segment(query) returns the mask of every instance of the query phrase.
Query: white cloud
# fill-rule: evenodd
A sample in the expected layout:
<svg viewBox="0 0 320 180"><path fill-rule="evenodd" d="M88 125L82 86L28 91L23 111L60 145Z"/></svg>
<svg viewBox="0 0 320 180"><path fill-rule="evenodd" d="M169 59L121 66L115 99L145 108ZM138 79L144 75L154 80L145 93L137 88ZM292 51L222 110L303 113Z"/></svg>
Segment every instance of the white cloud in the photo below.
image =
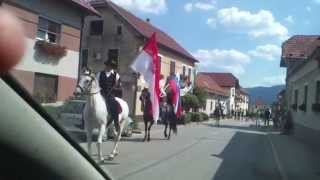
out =
<svg viewBox="0 0 320 180"><path fill-rule="evenodd" d="M253 58L259 58L265 60L271 61L275 60L279 60L281 53L281 48L279 46L271 44L267 44L265 45L257 46L255 50L252 50L248 51L248 54Z"/></svg>
<svg viewBox="0 0 320 180"><path fill-rule="evenodd" d="M306 9L308 12L311 12L312 10L310 6L307 6Z"/></svg>
<svg viewBox="0 0 320 180"><path fill-rule="evenodd" d="M320 0L315 0L313 1L317 4L320 4Z"/></svg>
<svg viewBox="0 0 320 180"><path fill-rule="evenodd" d="M193 8L193 4L191 3L187 3L186 5L185 3L184 10L187 12L191 12Z"/></svg>
<svg viewBox="0 0 320 180"><path fill-rule="evenodd" d="M165 13L167 10L166 0L111 0L115 3L129 10L142 12L142 13L161 14Z"/></svg>
<svg viewBox="0 0 320 180"><path fill-rule="evenodd" d="M250 56L237 50L232 49L228 50L218 49L200 49L193 53L194 56L200 60L200 64L199 66L201 71L211 71L215 68L217 68L223 71L234 73L236 76L245 72L245 65L249 63L250 61Z"/></svg>
<svg viewBox="0 0 320 180"><path fill-rule="evenodd" d="M256 13L251 13L250 11L246 11L240 10L236 7L227 8L218 10L216 17L207 19L216 19L216 25L221 26L231 31L243 33L248 33L248 35L254 38L265 37L276 37L280 39L280 40L284 40L288 38L288 29L283 25L275 20L273 14L269 11L265 10L261 10ZM207 22L207 24L212 27L216 27L210 25L212 24ZM213 22L215 21L210 21Z"/></svg>
<svg viewBox="0 0 320 180"><path fill-rule="evenodd" d="M216 19L212 18L208 18L207 21L207 23L210 27L215 28L217 27L217 23Z"/></svg>
<svg viewBox="0 0 320 180"><path fill-rule="evenodd" d="M207 3L199 2L195 3L194 6L199 9L204 10L206 11L211 10L215 8L215 3L213 0L211 3Z"/></svg>
<svg viewBox="0 0 320 180"><path fill-rule="evenodd" d="M289 23L292 23L290 24L294 23L294 20L292 16L290 15L286 17L285 20L286 21Z"/></svg>
<svg viewBox="0 0 320 180"><path fill-rule="evenodd" d="M215 9L215 4L217 3L213 0L210 2L200 2L192 3L188 3L184 5L184 9L186 12L190 12L194 9L196 8L200 10L207 11L214 9Z"/></svg>

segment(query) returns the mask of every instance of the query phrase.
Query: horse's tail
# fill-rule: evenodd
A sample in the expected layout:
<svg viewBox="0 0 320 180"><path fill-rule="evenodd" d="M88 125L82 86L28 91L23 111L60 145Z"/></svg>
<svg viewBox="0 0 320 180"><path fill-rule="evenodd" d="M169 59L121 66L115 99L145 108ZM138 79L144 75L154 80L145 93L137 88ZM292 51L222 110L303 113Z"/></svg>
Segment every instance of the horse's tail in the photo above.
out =
<svg viewBox="0 0 320 180"><path fill-rule="evenodd" d="M177 118L176 118L170 123L171 125L171 129L172 129L174 134L177 134L178 130L177 129Z"/></svg>
<svg viewBox="0 0 320 180"><path fill-rule="evenodd" d="M177 134L177 130L178 132L177 128L177 124L175 123L172 124L172 129L174 134Z"/></svg>

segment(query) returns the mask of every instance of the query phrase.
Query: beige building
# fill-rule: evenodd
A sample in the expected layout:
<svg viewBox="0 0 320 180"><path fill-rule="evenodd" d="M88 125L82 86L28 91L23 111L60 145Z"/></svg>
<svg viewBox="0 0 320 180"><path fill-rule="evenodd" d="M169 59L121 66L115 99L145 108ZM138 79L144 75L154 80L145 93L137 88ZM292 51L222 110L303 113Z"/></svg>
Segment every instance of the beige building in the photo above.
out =
<svg viewBox="0 0 320 180"><path fill-rule="evenodd" d="M197 60L172 38L161 30L151 24L150 20L144 20L140 19L131 13L115 4L110 1L102 0L91 1L91 5L101 14L101 17L90 16L86 18L85 22L82 47L82 67L88 66L92 68L96 73L104 68L103 62L107 59L113 59L119 64L117 69L120 74L123 88L123 99L127 101L129 105L131 114L141 115L139 98L141 91L145 85L142 78L136 79L132 71L129 67L142 48L146 40L150 37L153 32L157 32L157 38L159 50L159 55L161 63L161 74L166 78L171 72L180 73L189 76L193 81L194 67Z"/></svg>
<svg viewBox="0 0 320 180"><path fill-rule="evenodd" d="M203 112L210 116L213 115L214 112L217 107L220 104L224 114L226 114L227 106L227 102L229 98L229 93L224 89L219 86L210 76L204 73L198 73L196 79L196 86L205 90L207 93L206 105L201 110L201 112Z"/></svg>
<svg viewBox="0 0 320 180"><path fill-rule="evenodd" d="M26 44L26 51L22 60L11 72L17 79L36 100L40 102L50 102L63 101L73 94L77 82L79 61L80 37L83 19L87 15L95 15L99 14L89 5L83 3L79 0L65 1L58 2L54 0L38 1L12 0L2 2L2 7L10 11L18 17L24 27Z"/></svg>
<svg viewBox="0 0 320 180"><path fill-rule="evenodd" d="M314 36L300 35L291 37L290 39L283 43L282 49L281 66L287 69L285 98L287 107L292 113L294 124L294 135L306 142L319 146L320 144L318 140L320 136L320 67L320 36Z"/></svg>

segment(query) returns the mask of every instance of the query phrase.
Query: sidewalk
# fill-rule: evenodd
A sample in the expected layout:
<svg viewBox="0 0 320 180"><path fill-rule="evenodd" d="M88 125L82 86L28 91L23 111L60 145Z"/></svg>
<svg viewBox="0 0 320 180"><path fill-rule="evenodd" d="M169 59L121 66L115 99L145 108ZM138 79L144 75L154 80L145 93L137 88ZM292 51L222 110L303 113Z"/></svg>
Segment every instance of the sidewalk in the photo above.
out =
<svg viewBox="0 0 320 180"><path fill-rule="evenodd" d="M316 150L291 136L282 135L274 134L267 134L270 143L272 148L273 153L283 180L299 180L297 179L313 180L320 179L320 158L319 154Z"/></svg>

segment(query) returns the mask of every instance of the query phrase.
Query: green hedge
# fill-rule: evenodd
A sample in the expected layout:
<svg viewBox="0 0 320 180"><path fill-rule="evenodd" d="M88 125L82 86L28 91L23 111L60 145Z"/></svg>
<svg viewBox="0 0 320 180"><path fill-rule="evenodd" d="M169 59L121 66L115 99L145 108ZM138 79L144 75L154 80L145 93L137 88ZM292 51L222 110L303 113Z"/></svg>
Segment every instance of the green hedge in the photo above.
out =
<svg viewBox="0 0 320 180"><path fill-rule="evenodd" d="M203 120L205 121L209 120L209 116L205 113L201 112L200 114L201 114Z"/></svg>
<svg viewBox="0 0 320 180"><path fill-rule="evenodd" d="M187 124L191 122L192 118L192 117L191 113L187 113L183 114L183 115L180 121L177 122L180 122L182 124Z"/></svg>
<svg viewBox="0 0 320 180"><path fill-rule="evenodd" d="M181 122L182 124L186 124L192 122L200 122L205 121L209 119L209 116L206 114L202 112L187 112L189 113L185 113L182 117Z"/></svg>

